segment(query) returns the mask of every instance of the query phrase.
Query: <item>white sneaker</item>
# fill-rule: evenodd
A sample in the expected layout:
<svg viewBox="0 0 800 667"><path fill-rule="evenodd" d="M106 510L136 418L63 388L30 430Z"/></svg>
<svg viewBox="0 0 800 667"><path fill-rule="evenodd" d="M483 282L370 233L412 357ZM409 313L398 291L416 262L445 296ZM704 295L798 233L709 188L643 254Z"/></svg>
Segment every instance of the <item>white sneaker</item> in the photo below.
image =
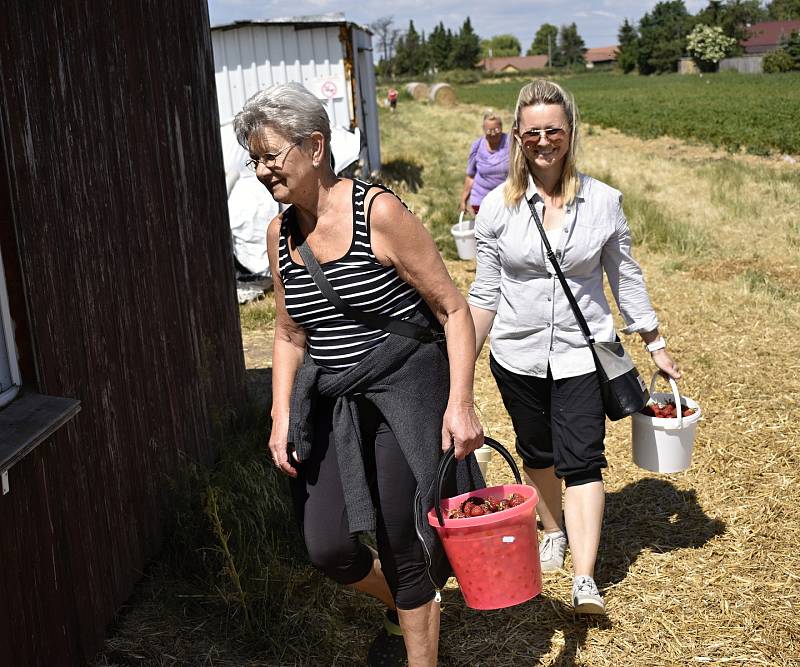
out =
<svg viewBox="0 0 800 667"><path fill-rule="evenodd" d="M542 572L550 572L557 571L563 568L565 553L567 545L567 538L563 531L556 531L554 532L545 532L542 540L539 545L539 554Z"/></svg>
<svg viewBox="0 0 800 667"><path fill-rule="evenodd" d="M592 577L588 576L576 576L573 581L573 587L572 591L573 603L575 613L586 614L605 614L605 604Z"/></svg>

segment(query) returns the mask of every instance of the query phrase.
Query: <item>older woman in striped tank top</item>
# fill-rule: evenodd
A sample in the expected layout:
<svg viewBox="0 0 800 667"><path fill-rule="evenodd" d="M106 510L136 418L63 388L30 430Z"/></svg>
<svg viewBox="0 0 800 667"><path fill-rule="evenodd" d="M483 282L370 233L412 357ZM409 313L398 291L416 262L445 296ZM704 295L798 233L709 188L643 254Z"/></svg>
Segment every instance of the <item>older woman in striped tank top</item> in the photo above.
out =
<svg viewBox="0 0 800 667"><path fill-rule="evenodd" d="M277 315L273 357L273 425L268 444L273 463L291 478L296 513L312 563L334 580L380 599L388 606L384 626L368 650L368 664L435 665L438 655L439 591L447 574L446 559L420 512L430 507L434 472L442 449L455 446L461 486L483 483L472 452L483 443L482 429L473 408L474 330L468 306L450 278L430 234L398 198L382 187L336 176L331 168L329 119L322 104L300 84L280 84L254 95L234 120L238 139L251 155L251 166L276 201L288 207L270 223L266 239L274 282ZM375 529L378 554L360 541L359 532ZM402 322L422 336L387 331L383 324Z"/></svg>

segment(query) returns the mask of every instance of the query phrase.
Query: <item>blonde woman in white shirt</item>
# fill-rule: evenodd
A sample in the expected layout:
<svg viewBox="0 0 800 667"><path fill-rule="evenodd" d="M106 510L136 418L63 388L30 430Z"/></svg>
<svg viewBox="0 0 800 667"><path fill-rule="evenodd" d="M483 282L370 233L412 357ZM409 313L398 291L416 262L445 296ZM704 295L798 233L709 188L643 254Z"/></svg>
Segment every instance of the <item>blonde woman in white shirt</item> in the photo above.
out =
<svg viewBox="0 0 800 667"><path fill-rule="evenodd" d="M508 180L486 196L476 219L477 273L468 297L479 351L491 329L490 367L515 428L517 451L540 497L537 510L545 532L539 550L543 571L561 570L568 542L574 570L573 603L578 613L605 614L605 604L593 579L604 508L604 490L601 470L607 465L604 453L605 420L593 358L561 286L546 257L543 244L526 201L532 201L591 332L597 341L614 341L615 331L610 308L603 291L604 272L626 324L623 333L639 333L658 368L675 379L681 375L658 330L658 321L646 291L641 269L631 255L631 236L622 208L622 193L576 170L576 153L579 137L578 111L570 94L552 81L536 80L522 88L516 105Z"/></svg>

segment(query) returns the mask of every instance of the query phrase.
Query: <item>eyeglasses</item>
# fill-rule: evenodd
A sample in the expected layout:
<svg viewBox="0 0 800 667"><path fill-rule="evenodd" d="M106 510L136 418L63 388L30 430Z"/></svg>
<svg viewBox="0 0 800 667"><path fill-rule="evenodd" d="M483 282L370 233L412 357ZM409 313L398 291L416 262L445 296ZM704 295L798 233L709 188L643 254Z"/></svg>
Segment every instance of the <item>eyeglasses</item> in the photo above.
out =
<svg viewBox="0 0 800 667"><path fill-rule="evenodd" d="M265 154L259 158L251 158L245 162L245 166L255 172L259 163L270 169L274 167L277 160L280 156L288 152L293 148L299 145L302 142L294 142L296 143L289 144L279 151L273 154L269 153Z"/></svg>
<svg viewBox="0 0 800 667"><path fill-rule="evenodd" d="M538 143L545 136L553 143L557 143L563 140L566 135L564 128L552 127L553 128L539 129L532 128L518 134L523 142L529 142Z"/></svg>
<svg viewBox="0 0 800 667"><path fill-rule="evenodd" d="M491 128L493 129L486 130L485 133L486 136L496 136L502 134L502 128Z"/></svg>

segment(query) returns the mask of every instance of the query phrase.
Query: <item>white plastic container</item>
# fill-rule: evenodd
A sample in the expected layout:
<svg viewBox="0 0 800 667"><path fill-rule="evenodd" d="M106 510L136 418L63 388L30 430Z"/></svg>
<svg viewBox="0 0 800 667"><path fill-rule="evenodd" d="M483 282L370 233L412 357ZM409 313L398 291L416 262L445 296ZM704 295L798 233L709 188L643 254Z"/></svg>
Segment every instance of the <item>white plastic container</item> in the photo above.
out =
<svg viewBox="0 0 800 667"><path fill-rule="evenodd" d="M479 467L485 480L487 474L488 466L494 452L493 448L485 445L474 451Z"/></svg>
<svg viewBox="0 0 800 667"><path fill-rule="evenodd" d="M475 258L475 243L474 220L464 220L464 212L462 211L459 217L459 222L450 229L455 241L458 255L460 260L470 260Z"/></svg>
<svg viewBox="0 0 800 667"><path fill-rule="evenodd" d="M632 457L635 464L641 468L658 473L672 473L685 470L690 466L697 425L702 415L700 406L690 398L680 396L677 385L673 379L668 378L673 393L654 392L656 378L662 373L656 371L650 383L650 393L653 401L662 403L671 398L677 406L683 406L695 409L694 414L683 418L679 409L677 418L658 418L639 413L632 414Z"/></svg>

